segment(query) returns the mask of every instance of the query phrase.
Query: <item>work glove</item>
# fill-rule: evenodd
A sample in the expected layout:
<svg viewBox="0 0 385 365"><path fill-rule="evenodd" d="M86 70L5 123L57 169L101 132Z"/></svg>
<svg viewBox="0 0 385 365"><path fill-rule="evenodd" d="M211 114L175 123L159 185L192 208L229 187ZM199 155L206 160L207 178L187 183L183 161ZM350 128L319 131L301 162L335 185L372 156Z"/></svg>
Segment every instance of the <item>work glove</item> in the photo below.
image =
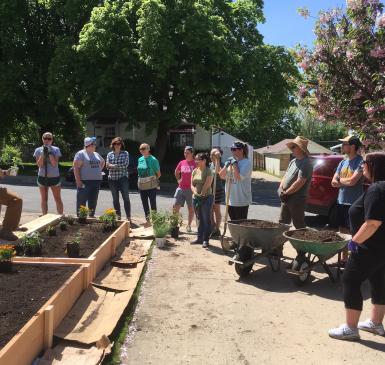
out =
<svg viewBox="0 0 385 365"><path fill-rule="evenodd" d="M237 164L237 160L232 157L230 157L230 158L226 160L225 165L226 168L231 165L235 165Z"/></svg>
<svg viewBox="0 0 385 365"><path fill-rule="evenodd" d="M354 241L351 239L348 244L348 250L353 253L358 253L358 249L359 247L363 249L367 249L367 247L363 244L359 244Z"/></svg>

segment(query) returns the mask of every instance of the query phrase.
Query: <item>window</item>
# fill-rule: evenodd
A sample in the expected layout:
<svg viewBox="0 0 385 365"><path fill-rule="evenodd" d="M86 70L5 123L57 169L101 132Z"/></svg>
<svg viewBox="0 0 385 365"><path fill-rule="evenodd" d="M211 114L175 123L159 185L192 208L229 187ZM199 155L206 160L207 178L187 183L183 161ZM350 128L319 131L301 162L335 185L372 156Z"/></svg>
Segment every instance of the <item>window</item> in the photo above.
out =
<svg viewBox="0 0 385 365"><path fill-rule="evenodd" d="M109 147L113 138L115 138L116 135L115 126L112 127L108 126L110 127L105 127L104 139L103 141L104 147Z"/></svg>

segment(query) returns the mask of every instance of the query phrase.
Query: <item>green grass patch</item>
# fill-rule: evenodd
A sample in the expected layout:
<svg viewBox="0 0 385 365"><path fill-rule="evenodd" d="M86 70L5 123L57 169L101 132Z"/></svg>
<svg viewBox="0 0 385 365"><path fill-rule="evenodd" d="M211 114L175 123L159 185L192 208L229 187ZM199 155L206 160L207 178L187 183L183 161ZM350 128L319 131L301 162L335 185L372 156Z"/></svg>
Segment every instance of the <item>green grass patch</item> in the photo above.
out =
<svg viewBox="0 0 385 365"><path fill-rule="evenodd" d="M128 305L119 321L110 338L111 342L114 342L114 345L110 354L103 361L102 365L121 365L120 356L121 352L121 348L128 334L129 326L133 319L136 307L138 303L142 285L144 280L145 274L147 271L148 263L152 256L152 252L155 245L153 242L148 253L147 259L141 274L140 278L132 296Z"/></svg>

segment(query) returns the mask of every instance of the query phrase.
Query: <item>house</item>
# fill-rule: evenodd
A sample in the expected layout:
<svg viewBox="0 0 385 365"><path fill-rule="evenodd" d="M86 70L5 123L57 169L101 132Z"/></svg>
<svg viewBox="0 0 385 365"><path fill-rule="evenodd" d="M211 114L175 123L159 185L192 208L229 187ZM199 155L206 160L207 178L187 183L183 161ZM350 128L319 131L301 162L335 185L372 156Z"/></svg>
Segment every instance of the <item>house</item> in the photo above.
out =
<svg viewBox="0 0 385 365"><path fill-rule="evenodd" d="M277 176L283 176L286 170L291 159L291 150L285 145L293 139L284 139L276 144L260 148L254 150L254 168L261 170L266 170L267 172ZM308 149L311 155L328 154L332 154L332 151L320 145L313 141L309 140Z"/></svg>
<svg viewBox="0 0 385 365"><path fill-rule="evenodd" d="M219 146L222 148L223 152L222 161L226 160L230 157L232 157L231 146L232 145L234 141L240 141L247 144L248 146L248 157L253 167L253 146L252 146L246 142L242 141L235 137L221 130L217 131L219 132L213 133L212 138L212 146Z"/></svg>
<svg viewBox="0 0 385 365"><path fill-rule="evenodd" d="M87 117L86 131L87 135L97 137L98 152L104 155L108 153L110 149L110 143L114 137L119 136L125 140L128 139L140 143L144 142L155 146L156 134L156 128L148 133L145 129L145 122L138 127L130 127L126 119L126 115L122 112L117 112L97 112L93 113ZM178 127L169 129L168 133L169 137L169 143L172 147L181 148L187 145L191 145L197 150L209 150L211 147L211 132L197 125L183 121Z"/></svg>

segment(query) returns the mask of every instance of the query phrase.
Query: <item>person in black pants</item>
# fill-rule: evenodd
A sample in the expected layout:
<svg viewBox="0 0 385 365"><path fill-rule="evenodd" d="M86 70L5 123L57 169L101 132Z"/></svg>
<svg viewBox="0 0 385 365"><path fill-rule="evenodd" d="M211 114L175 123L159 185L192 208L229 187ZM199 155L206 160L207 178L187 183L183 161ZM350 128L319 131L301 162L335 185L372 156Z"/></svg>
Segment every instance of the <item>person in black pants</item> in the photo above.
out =
<svg viewBox="0 0 385 365"><path fill-rule="evenodd" d="M358 329L380 335L385 335L383 323L385 311L385 153L379 152L368 154L363 162L363 174L372 184L364 194L354 202L349 211L350 227L353 239L348 243L351 253L346 266L343 277L343 284L344 300L346 311L346 323L337 328L329 330L329 337L344 340L356 340L360 338ZM363 304L361 285L365 280L369 280L373 307L371 318L363 322L359 322Z"/></svg>

